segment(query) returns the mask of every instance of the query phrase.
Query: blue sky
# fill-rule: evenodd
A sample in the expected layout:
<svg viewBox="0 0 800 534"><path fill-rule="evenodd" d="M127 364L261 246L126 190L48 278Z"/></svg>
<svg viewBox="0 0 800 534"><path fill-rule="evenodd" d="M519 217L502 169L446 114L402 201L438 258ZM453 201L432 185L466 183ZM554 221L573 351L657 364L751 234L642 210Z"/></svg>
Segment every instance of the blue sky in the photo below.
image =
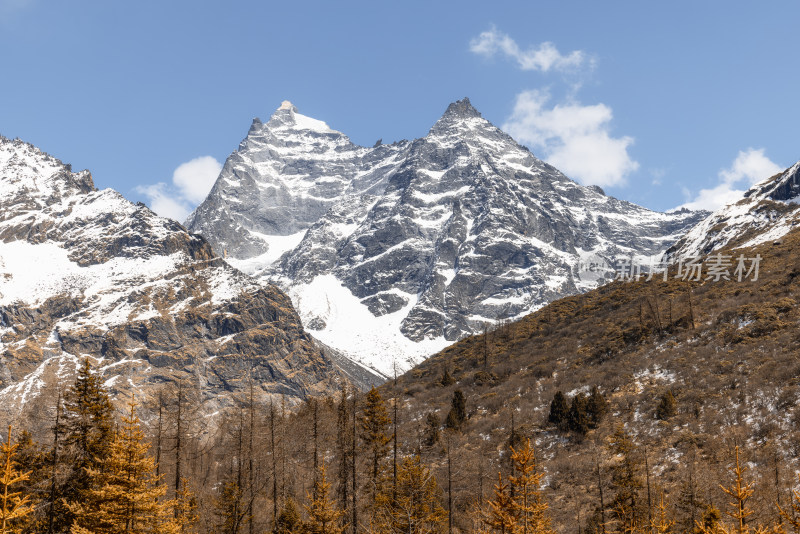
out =
<svg viewBox="0 0 800 534"><path fill-rule="evenodd" d="M98 187L113 187L132 199L157 203L160 211L179 216L199 202L221 163L245 135L253 117L266 118L287 98L304 114L318 118L363 145L423 136L451 101L467 96L484 116L580 182L601 184L608 193L661 211L683 205L711 207L800 158L798 87L800 83L800 42L794 37L791 22L798 19L800 4L789 2L552 2L298 2L140 2L0 0L0 134L28 141L79 169L90 168Z"/></svg>

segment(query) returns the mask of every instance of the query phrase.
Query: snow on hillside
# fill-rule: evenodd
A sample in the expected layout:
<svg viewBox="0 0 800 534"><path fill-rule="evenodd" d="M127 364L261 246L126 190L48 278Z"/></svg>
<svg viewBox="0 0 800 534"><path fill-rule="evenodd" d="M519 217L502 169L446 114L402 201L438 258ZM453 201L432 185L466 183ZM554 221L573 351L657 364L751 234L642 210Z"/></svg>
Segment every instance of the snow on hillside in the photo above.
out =
<svg viewBox="0 0 800 534"><path fill-rule="evenodd" d="M613 263L620 257L646 257L663 252L703 215L689 212L662 214L605 195L598 187L582 187L539 159L485 119L465 99L452 104L424 138L368 148L354 145L344 134L311 122L286 102L264 123L256 119L245 139L227 161L211 193L186 222L190 230L203 234L218 250L227 250L235 266L281 286L292 298L306 326L320 341L387 376L397 366L401 371L457 339L501 321L522 316L559 297L588 290L613 278ZM581 268L589 257L611 268L588 273Z"/></svg>

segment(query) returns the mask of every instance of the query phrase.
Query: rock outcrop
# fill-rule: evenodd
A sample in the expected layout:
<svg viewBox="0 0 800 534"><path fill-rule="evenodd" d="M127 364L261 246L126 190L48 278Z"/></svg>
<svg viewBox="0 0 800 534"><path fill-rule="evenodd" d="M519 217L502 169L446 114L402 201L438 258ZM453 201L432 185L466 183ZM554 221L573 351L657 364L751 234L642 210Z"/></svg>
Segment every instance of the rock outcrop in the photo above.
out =
<svg viewBox="0 0 800 534"><path fill-rule="evenodd" d="M230 156L210 195L187 220L188 228L205 236L215 247L228 250L233 265L280 286L290 295L310 334L351 358L386 375L402 371L463 336L528 313L557 298L594 288L614 277L613 263L620 257L655 255L665 250L705 215L692 212L658 213L606 195L600 188L581 186L535 156L481 116L466 98L450 105L424 138L371 147L356 146L343 134L300 114L287 102L265 123L256 120L238 150Z"/></svg>
<svg viewBox="0 0 800 534"><path fill-rule="evenodd" d="M258 397L285 396L292 403L309 395L331 392L338 388L342 375L306 333L288 297L274 285L260 283L227 264L201 236L189 234L180 223L157 216L142 204L133 204L111 189L97 190L88 171L73 173L69 167L25 142L0 138L0 399L6 416L16 416L42 404L51 405L58 386L70 381L81 359L90 357L115 396L132 391L145 398L165 383L181 381L198 389L209 414L230 402L253 383Z"/></svg>

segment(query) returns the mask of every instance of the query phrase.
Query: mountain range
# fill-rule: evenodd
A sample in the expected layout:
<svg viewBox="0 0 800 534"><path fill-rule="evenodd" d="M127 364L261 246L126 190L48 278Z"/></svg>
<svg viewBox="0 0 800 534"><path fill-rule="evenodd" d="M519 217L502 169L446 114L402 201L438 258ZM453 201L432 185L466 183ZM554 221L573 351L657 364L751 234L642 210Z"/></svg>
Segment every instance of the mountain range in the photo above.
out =
<svg viewBox="0 0 800 534"><path fill-rule="evenodd" d="M97 190L88 171L78 172L30 144L0 137L0 364L0 409L10 416L40 403L52 408L59 386L71 379L82 359L90 356L114 395L134 390L142 398L164 383L183 381L197 385L210 413L231 402L233 395L252 379L258 396L283 395L291 399L335 391L342 375L305 332L289 298L273 285L258 282L224 262L201 236L190 234L179 223L156 215L143 204L133 204L111 189Z"/></svg>
<svg viewBox="0 0 800 534"><path fill-rule="evenodd" d="M614 266L622 258L659 256L707 214L686 210L662 214L607 195L598 187L577 184L482 117L466 98L452 103L423 139L362 147L321 121L303 115L290 103L285 101L266 123L256 118L238 149L229 157L209 195L184 223L190 231L202 234L232 265L264 281L272 281L289 294L310 334L329 347L385 377L406 370L460 338L505 321L517 319L555 299L595 288L614 278Z"/></svg>
<svg viewBox="0 0 800 534"><path fill-rule="evenodd" d="M598 187L578 185L484 119L466 99L452 103L424 138L364 148L285 102L266 123L256 119L238 150L229 157L212 191L183 226L129 201L111 189L97 190L88 171L73 172L72 168L24 141L0 138L0 397L6 415L17 416L25 406L50 405L58 385L70 380L80 360L91 356L114 394L133 391L145 396L164 383L190 382L200 388L208 414L229 403L251 383L258 384L257 395L298 399L332 392L348 380L362 387L406 370L461 338L514 321L564 296L590 291L612 280L619 259L658 257L666 250L675 255L704 255L721 248L776 243L797 224L800 164L753 187L743 199L712 214L684 211L659 213L608 196Z"/></svg>

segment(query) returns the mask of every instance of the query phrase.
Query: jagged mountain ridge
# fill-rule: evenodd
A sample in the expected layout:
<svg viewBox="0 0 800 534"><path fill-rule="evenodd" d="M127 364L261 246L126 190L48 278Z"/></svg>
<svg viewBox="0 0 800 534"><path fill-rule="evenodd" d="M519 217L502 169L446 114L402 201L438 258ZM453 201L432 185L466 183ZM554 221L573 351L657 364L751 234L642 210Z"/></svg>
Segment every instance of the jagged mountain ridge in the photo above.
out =
<svg viewBox="0 0 800 534"><path fill-rule="evenodd" d="M0 395L6 415L15 415L39 402L52 402L42 396L56 393L56 384L69 380L82 357L92 357L115 395L131 390L145 396L161 383L183 380L200 388L211 412L230 401L252 376L258 395L286 395L292 399L334 390L340 376L330 360L322 354L307 335L287 296L272 285L259 283L225 263L201 236L189 234L179 223L156 215L143 204L133 204L111 189L97 190L88 171L73 173L69 166L26 143L0 137L0 353Z"/></svg>
<svg viewBox="0 0 800 534"><path fill-rule="evenodd" d="M356 146L340 133L299 113L285 102L266 124L255 120L246 139L230 157L209 196L187 220L187 227L204 235L214 245L228 250L233 265L278 284L289 293L311 335L386 376L406 369L455 340L495 322L521 316L554 299L596 287L614 276L609 266L618 256L651 255L664 251L703 216L692 212L661 214L605 195L599 187L582 187L536 157L480 115L466 98L452 104L424 138L368 148ZM264 221L276 218L276 203L282 205L284 221L270 233ZM264 196L276 195L261 208L252 191ZM603 273L579 267L588 263L607 266ZM313 211L322 215L313 223L308 215Z"/></svg>
<svg viewBox="0 0 800 534"><path fill-rule="evenodd" d="M743 198L736 202L723 207L711 214L681 238L669 252L676 257L704 256L723 248L743 248L756 246L766 242L778 240L800 224L800 161L790 168L755 185L743 194Z"/></svg>

